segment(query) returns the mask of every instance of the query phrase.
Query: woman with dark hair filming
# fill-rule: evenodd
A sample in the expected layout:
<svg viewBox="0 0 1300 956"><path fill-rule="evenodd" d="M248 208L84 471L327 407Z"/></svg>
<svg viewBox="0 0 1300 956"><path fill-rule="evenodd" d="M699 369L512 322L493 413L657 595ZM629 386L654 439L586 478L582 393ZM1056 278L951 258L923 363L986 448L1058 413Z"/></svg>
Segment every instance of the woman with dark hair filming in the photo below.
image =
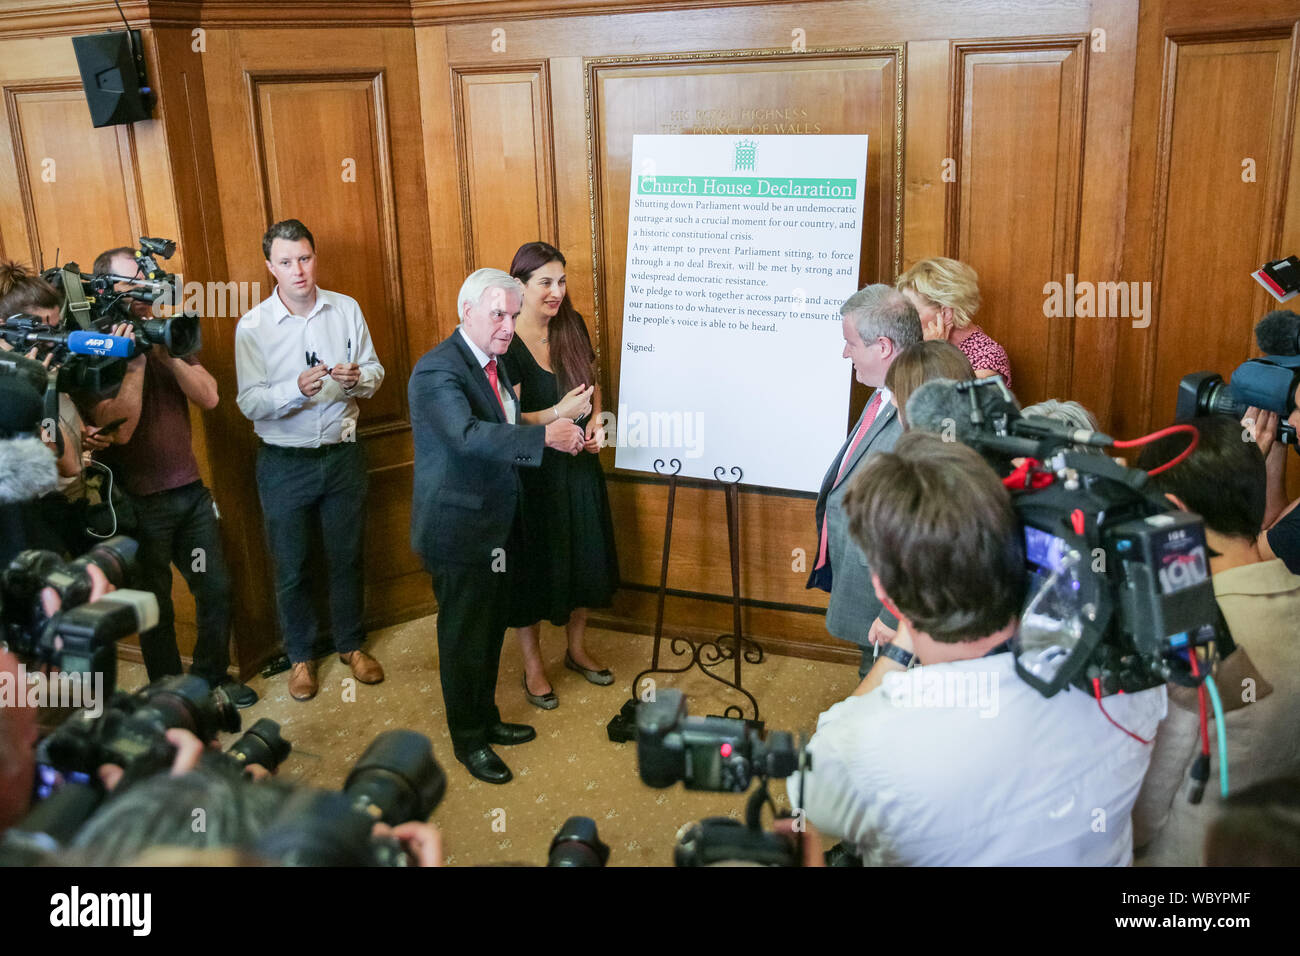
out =
<svg viewBox="0 0 1300 956"><path fill-rule="evenodd" d="M547 710L559 705L548 679L538 645L542 619L567 629L565 665L599 686L613 683L613 675L586 652L584 640L588 608L609 605L618 583L618 566L604 477L598 457L604 435L600 425L601 399L596 372L596 357L585 323L567 295L564 257L557 248L539 241L522 245L514 257L509 273L524 284L523 306L503 364L521 400L522 424L547 424L560 418L572 418L585 432L584 452L573 457L547 449L540 469L522 471L524 553L521 561L519 585L513 589L510 625L516 627L524 662L524 692L530 703Z"/></svg>

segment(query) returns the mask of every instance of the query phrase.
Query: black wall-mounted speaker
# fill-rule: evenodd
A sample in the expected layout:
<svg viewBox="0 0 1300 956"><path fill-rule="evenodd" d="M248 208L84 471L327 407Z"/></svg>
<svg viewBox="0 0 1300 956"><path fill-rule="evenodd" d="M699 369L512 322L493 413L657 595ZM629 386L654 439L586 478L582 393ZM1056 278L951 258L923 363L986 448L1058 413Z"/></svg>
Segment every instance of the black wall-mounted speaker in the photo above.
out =
<svg viewBox="0 0 1300 956"><path fill-rule="evenodd" d="M73 37L74 50L94 127L126 124L151 118L150 90L144 85L143 63L136 60L132 50L142 50L140 32L132 29L130 36L124 31Z"/></svg>

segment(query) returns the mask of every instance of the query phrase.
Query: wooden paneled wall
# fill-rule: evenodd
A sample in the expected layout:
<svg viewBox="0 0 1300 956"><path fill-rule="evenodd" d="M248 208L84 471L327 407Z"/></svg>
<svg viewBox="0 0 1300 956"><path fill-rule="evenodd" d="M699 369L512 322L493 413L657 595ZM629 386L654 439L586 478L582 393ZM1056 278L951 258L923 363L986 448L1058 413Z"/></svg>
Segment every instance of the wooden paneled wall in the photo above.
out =
<svg viewBox="0 0 1300 956"><path fill-rule="evenodd" d="M236 0L124 4L133 24L144 28L161 103L157 120L110 132L78 126L76 76L66 35L111 23L96 0L54 6L39 0L0 18L0 68L12 162L0 154L0 249L21 257L93 247L123 229L177 236L193 278L269 283L258 241L268 222L293 215L317 234L321 282L361 301L388 374L378 398L363 404L362 431L372 473L366 572L372 626L432 610L432 594L406 543L412 463L404 385L413 362L455 327L455 290L474 267L507 267L516 246L541 237L566 251L570 293L598 340L606 408L616 408L631 135L644 132L869 133L871 149L860 282L885 281L924 256L955 255L979 270L984 303L978 320L1007 348L1022 401L1068 396L1085 402L1112 431L1128 437L1170 418L1178 378L1203 367L1227 372L1253 352L1251 326L1270 304L1247 275L1264 260L1300 250L1300 150L1296 149L1298 11L1286 0L1259 0L1246 11L1226 0L1107 0L730 3L543 0L526 6L501 0L295 0L269 8ZM772 648L847 661L853 652L824 634L824 595L804 590L807 555L816 545L811 498L748 488L741 493L745 629ZM205 361L222 383L223 404L202 421L211 481L223 508L240 598L240 661L247 670L275 646L273 600L252 473L253 431L234 406L233 321L232 315L205 320ZM688 485L678 495L667 621L674 633L710 635L730 629L722 496ZM658 479L616 472L605 451L625 588L601 622L644 632L652 621L666 494ZM1130 281L1151 298L1148 318L1045 315L1045 283ZM94 209L43 190L39 175L48 144L77 144L66 159ZM791 370L790 401L799 401L797 370ZM852 415L867 397L855 387Z"/></svg>

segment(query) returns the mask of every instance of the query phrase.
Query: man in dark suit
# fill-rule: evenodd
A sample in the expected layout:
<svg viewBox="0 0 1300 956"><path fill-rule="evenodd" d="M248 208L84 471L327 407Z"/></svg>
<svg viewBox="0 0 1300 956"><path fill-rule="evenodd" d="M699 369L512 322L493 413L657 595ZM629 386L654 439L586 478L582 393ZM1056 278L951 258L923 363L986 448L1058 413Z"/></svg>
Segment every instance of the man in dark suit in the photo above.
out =
<svg viewBox="0 0 1300 956"><path fill-rule="evenodd" d="M891 450L903 429L884 383L886 372L901 350L923 340L919 317L912 303L889 285L875 283L855 293L840 307L845 345L843 356L852 360L857 381L876 390L824 477L817 503L818 550L807 586L831 592L825 627L832 636L860 645L862 652L861 677L871 665L873 643L889 637L896 622L883 609L873 587L867 558L850 536L842 501L852 479L872 453Z"/></svg>
<svg viewBox="0 0 1300 956"><path fill-rule="evenodd" d="M518 426L518 403L497 358L507 351L522 302L522 285L505 271L480 268L465 281L457 298L461 327L417 362L408 387L415 455L411 542L432 577L439 608L437 627L441 681L455 757L477 778L499 784L511 780L511 771L489 746L523 743L536 737L532 726L502 723L494 698L506 619L510 567L518 559L519 467L539 467L544 446L576 455L583 447L583 430L563 417L547 425Z"/></svg>

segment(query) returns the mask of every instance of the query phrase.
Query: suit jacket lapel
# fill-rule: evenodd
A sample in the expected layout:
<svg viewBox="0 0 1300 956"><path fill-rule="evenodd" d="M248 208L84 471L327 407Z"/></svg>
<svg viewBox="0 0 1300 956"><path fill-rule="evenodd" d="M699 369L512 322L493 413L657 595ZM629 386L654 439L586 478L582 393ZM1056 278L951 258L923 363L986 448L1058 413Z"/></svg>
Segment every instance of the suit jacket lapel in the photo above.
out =
<svg viewBox="0 0 1300 956"><path fill-rule="evenodd" d="M462 333L458 329L452 334L460 353L468 366L468 373L470 380L478 390L481 398L495 416L495 420L502 423L507 423L500 401L494 396L484 368L478 364L477 358L464 340ZM500 382L505 379L503 367L498 359L498 377Z"/></svg>
<svg viewBox="0 0 1300 956"><path fill-rule="evenodd" d="M839 480L833 485L836 487L851 474L858 463L869 450L872 442L877 434L896 416L897 412L892 403L884 402L878 412L875 419L855 449ZM860 426L862 419L855 423L854 434ZM846 444L846 449L852 441L852 434ZM867 412L864 408L864 417Z"/></svg>

